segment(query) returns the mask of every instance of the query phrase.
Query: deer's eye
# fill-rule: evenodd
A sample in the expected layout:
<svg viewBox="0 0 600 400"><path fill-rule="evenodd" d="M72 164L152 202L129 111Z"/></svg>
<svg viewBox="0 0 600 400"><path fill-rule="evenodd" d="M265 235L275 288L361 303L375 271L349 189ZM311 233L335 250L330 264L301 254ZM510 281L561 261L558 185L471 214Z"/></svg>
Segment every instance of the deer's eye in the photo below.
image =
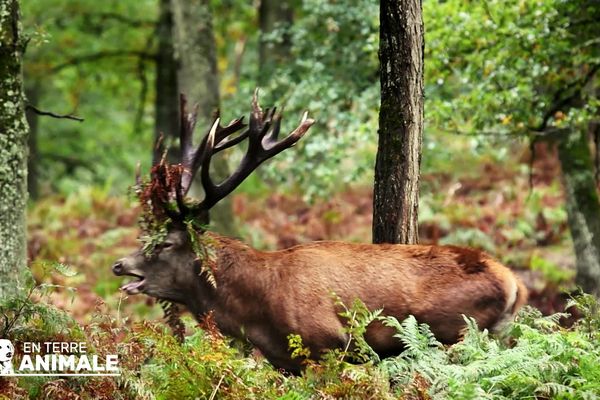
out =
<svg viewBox="0 0 600 400"><path fill-rule="evenodd" d="M174 246L173 242L165 242L160 246L162 250L163 249L168 249Z"/></svg>

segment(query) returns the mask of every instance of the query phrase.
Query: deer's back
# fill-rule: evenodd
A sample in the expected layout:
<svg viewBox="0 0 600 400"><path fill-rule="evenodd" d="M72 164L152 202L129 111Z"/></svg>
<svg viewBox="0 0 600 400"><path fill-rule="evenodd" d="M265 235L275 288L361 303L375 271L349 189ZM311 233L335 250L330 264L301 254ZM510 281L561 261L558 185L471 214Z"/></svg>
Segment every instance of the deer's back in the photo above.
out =
<svg viewBox="0 0 600 400"><path fill-rule="evenodd" d="M337 242L316 242L266 254L271 261L266 264L277 278L279 288L273 288L278 294L273 299L276 312L290 317L291 329L301 329L306 323L306 315L314 314L316 319L338 314L339 309L335 309L333 299L337 296L348 306L358 297L370 310L384 308L384 313L402 319L411 314L422 322L427 322L440 339L450 342L456 340L460 326L464 324L462 314L476 318L483 329L493 327L502 317L504 313L512 313L521 283L510 270L483 252L474 249L450 246L408 245L372 245Z"/></svg>

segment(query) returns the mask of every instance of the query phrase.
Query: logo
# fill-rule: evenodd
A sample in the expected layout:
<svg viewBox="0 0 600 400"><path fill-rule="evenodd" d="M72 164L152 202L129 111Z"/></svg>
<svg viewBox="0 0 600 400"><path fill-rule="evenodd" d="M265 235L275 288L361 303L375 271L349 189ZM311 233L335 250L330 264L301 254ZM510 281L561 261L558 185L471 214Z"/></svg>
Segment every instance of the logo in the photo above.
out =
<svg viewBox="0 0 600 400"><path fill-rule="evenodd" d="M14 347L11 341L4 339L0 339L0 376L6 375L10 375L14 373L13 369L12 360L14 353Z"/></svg>
<svg viewBox="0 0 600 400"><path fill-rule="evenodd" d="M111 354L103 356L88 353L87 344L83 342L22 342L18 348L17 356L15 358L15 347L17 343L13 344L10 340L0 338L0 376L120 376L118 365L118 355Z"/></svg>

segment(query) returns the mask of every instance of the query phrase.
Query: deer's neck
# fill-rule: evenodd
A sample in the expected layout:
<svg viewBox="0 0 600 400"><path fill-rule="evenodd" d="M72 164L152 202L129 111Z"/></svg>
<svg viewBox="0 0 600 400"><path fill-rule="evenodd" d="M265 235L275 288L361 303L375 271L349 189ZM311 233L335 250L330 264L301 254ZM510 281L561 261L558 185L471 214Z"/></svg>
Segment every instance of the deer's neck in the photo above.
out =
<svg viewBox="0 0 600 400"><path fill-rule="evenodd" d="M234 336L241 336L241 331L247 327L247 321L255 319L262 311L264 303L261 299L265 299L267 295L270 270L266 267L269 258L265 253L258 251L238 240L211 234L216 246L217 260L217 267L215 273L217 287L214 291L214 296L210 302L210 309L214 311L217 324L222 332Z"/></svg>
<svg viewBox="0 0 600 400"><path fill-rule="evenodd" d="M198 274L196 277L195 282L190 282L190 287L189 291L190 295L186 297L185 305L195 318L199 321L209 312L214 309L214 307L216 296L216 289L207 280L203 275ZM200 265L195 265L193 270L198 271L201 269Z"/></svg>

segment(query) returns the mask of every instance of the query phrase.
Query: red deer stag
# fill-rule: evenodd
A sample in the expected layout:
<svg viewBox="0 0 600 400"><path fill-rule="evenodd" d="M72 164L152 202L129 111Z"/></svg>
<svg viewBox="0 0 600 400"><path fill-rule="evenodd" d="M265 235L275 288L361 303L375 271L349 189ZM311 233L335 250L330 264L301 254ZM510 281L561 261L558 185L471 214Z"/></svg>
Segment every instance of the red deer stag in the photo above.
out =
<svg viewBox="0 0 600 400"><path fill-rule="evenodd" d="M383 313L401 320L412 314L420 322L428 324L437 338L446 344L458 341L465 324L462 314L473 317L481 328L493 329L512 317L526 301L527 293L523 284L509 269L482 252L464 247L427 245L363 244L323 241L301 245L279 251L259 251L237 240L206 231L209 209L230 193L261 163L295 144L314 123L305 113L298 127L283 139L278 139L282 116L273 109L263 112L254 95L248 128L239 118L223 128L217 119L197 147L191 143L197 112L189 113L182 95L180 140L182 164L168 166L164 160L152 168L151 181L141 186L141 199L155 226L163 224L163 237L115 263L112 268L114 274L131 276L136 279L121 288L129 294L143 293L152 297L184 306L199 320L211 311L218 328L225 334L246 339L259 349L274 366L294 372L301 370L300 362L290 357L287 338L290 333L299 334L315 359L326 349L345 347L349 339L343 330L345 322L331 292L349 306L358 297L370 310L383 309ZM209 172L212 155L244 141L248 141L246 153L234 173L220 184L214 184ZM376 321L369 325L365 337L368 344L380 355L398 354L403 348L392 329ZM193 203L185 198L195 174L199 169L205 195L201 202Z"/></svg>

